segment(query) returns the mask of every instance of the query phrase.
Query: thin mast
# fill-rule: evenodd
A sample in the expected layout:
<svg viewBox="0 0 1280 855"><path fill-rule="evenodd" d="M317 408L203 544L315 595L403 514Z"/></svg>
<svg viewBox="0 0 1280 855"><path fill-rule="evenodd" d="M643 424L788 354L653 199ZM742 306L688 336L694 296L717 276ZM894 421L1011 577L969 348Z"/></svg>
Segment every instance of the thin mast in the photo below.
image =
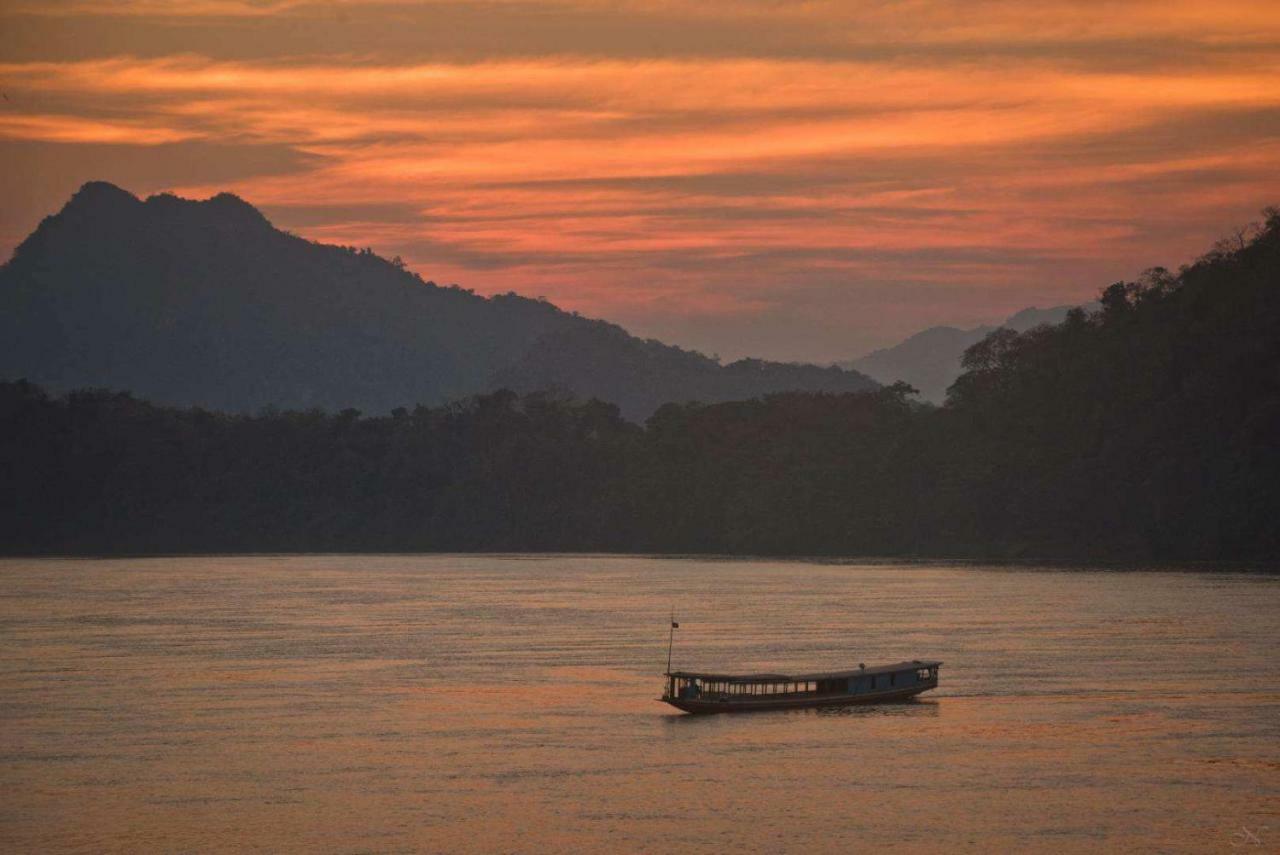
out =
<svg viewBox="0 0 1280 855"><path fill-rule="evenodd" d="M668 659L666 672L669 676L671 670L672 652L673 639L674 635L674 630L678 625L674 619L674 611L672 608L669 635Z"/></svg>

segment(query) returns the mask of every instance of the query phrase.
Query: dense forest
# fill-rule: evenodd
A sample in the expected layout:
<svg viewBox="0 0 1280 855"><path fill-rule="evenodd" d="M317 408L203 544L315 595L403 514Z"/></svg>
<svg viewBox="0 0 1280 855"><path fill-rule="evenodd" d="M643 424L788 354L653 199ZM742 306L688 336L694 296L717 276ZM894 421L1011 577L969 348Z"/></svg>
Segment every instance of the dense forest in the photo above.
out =
<svg viewBox="0 0 1280 855"><path fill-rule="evenodd" d="M1032 307L1021 310L996 325L985 325L965 329L948 326L934 326L916 333L896 344L840 364L844 367L864 373L880 383L906 382L917 389L918 398L938 405L945 401L947 391L961 373L963 353L970 347L1001 327L1021 332L1044 324L1057 325L1074 306L1066 305L1043 309ZM1095 311L1098 304L1092 303L1085 307Z"/></svg>
<svg viewBox="0 0 1280 855"><path fill-rule="evenodd" d="M0 473L6 485L0 540L9 552L169 552L259 550L540 550L1153 559L1275 559L1280 551L1280 214L1271 210L1265 224L1176 273L1160 269L1104 290L1098 311L1075 310L1058 326L996 331L966 351L963 372L940 407L917 403L906 385L846 394L791 392L738 402L666 404L642 425L626 420L612 404L554 393L493 392L442 406L399 409L385 417L364 417L357 411L265 411L253 416L154 406L122 392L82 391L55 398L23 380L0 385Z"/></svg>

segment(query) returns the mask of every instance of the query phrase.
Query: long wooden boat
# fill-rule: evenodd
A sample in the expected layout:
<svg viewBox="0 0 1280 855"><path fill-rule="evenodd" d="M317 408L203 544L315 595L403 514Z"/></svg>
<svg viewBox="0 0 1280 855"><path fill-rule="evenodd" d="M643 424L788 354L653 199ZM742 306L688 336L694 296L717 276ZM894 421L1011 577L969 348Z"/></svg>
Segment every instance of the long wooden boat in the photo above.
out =
<svg viewBox="0 0 1280 855"><path fill-rule="evenodd" d="M716 713L840 706L905 700L937 686L941 662L914 660L875 667L860 666L856 669L842 671L804 674L730 674L668 670L666 687L660 700L688 713Z"/></svg>

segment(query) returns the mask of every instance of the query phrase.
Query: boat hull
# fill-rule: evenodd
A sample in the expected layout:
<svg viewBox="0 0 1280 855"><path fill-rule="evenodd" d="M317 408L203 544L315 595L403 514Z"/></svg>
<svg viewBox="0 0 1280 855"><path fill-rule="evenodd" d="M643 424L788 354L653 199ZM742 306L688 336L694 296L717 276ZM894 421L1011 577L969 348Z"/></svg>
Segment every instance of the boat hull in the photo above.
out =
<svg viewBox="0 0 1280 855"><path fill-rule="evenodd" d="M853 694L831 694L802 697L745 699L700 699L664 697L660 700L687 713L696 714L785 710L824 707L837 707L903 701L936 687L936 680L903 688Z"/></svg>

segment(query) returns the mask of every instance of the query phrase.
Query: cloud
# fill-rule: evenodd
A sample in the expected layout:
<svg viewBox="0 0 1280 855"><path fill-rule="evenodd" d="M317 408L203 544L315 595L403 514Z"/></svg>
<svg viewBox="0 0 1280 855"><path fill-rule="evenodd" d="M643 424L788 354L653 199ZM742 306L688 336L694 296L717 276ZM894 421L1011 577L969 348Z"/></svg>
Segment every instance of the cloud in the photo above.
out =
<svg viewBox="0 0 1280 855"><path fill-rule="evenodd" d="M135 122L104 121L70 115L19 114L15 115L0 115L0 139L25 140L72 143L122 143L147 146L188 140L200 136L196 132Z"/></svg>
<svg viewBox="0 0 1280 855"><path fill-rule="evenodd" d="M279 224L311 236L401 254L425 276L490 291L539 292L571 308L629 320L641 332L700 330L717 351L734 354L713 322L686 323L679 318L754 318L737 329L791 329L804 318L827 332L795 338L759 333L779 357L840 357L834 348L882 344L901 327L936 316L925 295L952 312L1007 311L1074 293L1089 299L1104 277L1122 277L1153 263L1176 264L1280 194L1280 15L1271 4L1133 3L1067 4L902 2L698 3L659 2L348 3L126 0L110 4L9 5L0 18L17 33L0 62L0 141L50 144L80 152L81 175L62 157L58 185L94 177L95 151L201 145L219 150L219 168L141 172L143 189L206 195L229 189L266 208ZM288 152L275 169L253 168L254 152ZM865 306L898 307L893 322L858 311L851 294ZM242 151L244 170L226 169Z"/></svg>

